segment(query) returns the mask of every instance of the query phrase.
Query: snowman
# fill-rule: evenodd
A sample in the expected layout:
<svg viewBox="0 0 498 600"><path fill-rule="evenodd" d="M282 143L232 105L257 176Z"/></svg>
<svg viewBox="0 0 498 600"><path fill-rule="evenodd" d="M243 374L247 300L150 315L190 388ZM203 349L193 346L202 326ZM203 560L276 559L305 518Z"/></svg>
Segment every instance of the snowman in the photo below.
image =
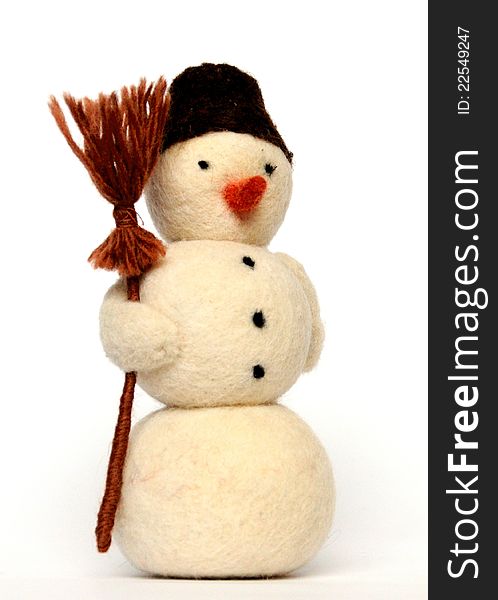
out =
<svg viewBox="0 0 498 600"><path fill-rule="evenodd" d="M312 369L318 360L324 338L315 291L302 266L291 257L266 249L284 219L292 188L292 156L267 113L257 81L233 66L205 64L187 69L174 80L170 89L171 103L161 156L146 189L146 200L155 226L167 243L167 256L140 279L141 303L128 301L124 280L109 289L101 309L101 338L107 356L124 371L136 371L139 386L166 406L140 421L131 432L115 526L116 541L130 562L143 571L162 576L219 578L276 576L286 574L310 560L328 536L334 508L334 484L329 460L317 437L299 417L277 402L303 372Z"/></svg>

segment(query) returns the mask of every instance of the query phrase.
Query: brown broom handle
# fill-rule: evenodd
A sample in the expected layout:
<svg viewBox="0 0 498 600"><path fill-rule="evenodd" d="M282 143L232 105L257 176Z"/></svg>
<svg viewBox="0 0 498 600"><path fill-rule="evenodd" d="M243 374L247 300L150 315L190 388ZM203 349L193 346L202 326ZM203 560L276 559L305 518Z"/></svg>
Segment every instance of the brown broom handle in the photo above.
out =
<svg viewBox="0 0 498 600"><path fill-rule="evenodd" d="M116 512L120 499L124 465L126 456L131 425L131 417L136 379L136 372L127 372L120 401L118 416L113 439L111 453L108 465L105 488L97 519L96 534L98 552L106 553L111 544L112 534ZM128 300L133 301L140 301L138 276L127 277Z"/></svg>

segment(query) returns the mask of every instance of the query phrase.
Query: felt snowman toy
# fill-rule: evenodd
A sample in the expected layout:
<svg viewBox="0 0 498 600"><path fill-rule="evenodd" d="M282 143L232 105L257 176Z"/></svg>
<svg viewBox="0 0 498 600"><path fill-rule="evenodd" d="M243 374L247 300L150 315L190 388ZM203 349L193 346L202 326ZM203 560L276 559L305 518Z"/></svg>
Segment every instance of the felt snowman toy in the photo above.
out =
<svg viewBox="0 0 498 600"><path fill-rule="evenodd" d="M282 222L290 200L292 183L292 156L267 113L257 81L233 66L205 64L187 69L173 81L170 90L171 102L161 155L146 189L147 204L155 225L168 244L166 257L141 278L140 303L128 301L124 281L117 282L108 292L101 308L101 336L106 355L124 371L137 371L138 385L166 406L135 425L130 438L115 529L117 543L133 565L152 574L183 577L257 577L287 574L309 560L328 537L334 506L334 485L329 459L317 438L303 420L277 402L299 376L317 364L324 336L315 291L302 266L288 255L271 253L266 247Z"/></svg>

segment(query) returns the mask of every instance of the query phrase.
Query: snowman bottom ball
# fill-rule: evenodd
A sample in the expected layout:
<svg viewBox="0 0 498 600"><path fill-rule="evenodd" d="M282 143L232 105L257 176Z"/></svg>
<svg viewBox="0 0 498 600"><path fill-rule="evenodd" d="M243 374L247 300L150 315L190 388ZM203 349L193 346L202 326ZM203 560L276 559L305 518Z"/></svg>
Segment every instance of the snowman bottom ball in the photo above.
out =
<svg viewBox="0 0 498 600"><path fill-rule="evenodd" d="M333 515L335 495L332 471L326 452L310 428L288 408L275 404L271 405L198 408L189 409L165 408L150 415L134 426L127 455L121 498L116 519L115 533L118 544L131 563L139 569L160 576L199 578L260 577L283 575L297 568L313 557L328 535Z"/></svg>

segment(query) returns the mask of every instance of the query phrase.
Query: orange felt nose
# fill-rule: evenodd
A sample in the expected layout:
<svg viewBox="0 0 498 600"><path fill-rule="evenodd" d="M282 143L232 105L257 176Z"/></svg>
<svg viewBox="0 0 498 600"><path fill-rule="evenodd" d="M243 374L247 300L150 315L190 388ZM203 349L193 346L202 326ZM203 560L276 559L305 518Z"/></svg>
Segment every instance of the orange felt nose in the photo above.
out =
<svg viewBox="0 0 498 600"><path fill-rule="evenodd" d="M261 176L255 176L227 184L223 190L223 195L230 209L237 214L241 215L252 211L259 203L263 196L267 186L266 180Z"/></svg>

